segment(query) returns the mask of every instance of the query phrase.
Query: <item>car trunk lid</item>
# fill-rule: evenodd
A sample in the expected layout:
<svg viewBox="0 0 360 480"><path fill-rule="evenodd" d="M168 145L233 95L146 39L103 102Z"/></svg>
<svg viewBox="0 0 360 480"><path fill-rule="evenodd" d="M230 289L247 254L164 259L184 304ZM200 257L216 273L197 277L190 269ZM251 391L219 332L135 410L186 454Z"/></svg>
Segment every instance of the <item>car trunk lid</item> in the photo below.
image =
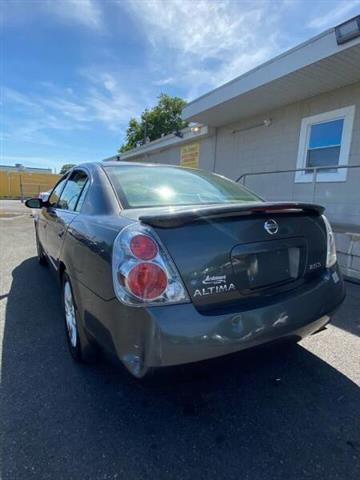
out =
<svg viewBox="0 0 360 480"><path fill-rule="evenodd" d="M213 206L178 210L172 212L139 214L139 221L152 226L170 253L183 279L184 283L195 306L200 310L211 313L221 308L241 303L254 304L271 299L277 294L297 287L317 274L325 267L326 255L326 233L321 216L323 208L316 205L293 202L263 203Z"/></svg>
<svg viewBox="0 0 360 480"><path fill-rule="evenodd" d="M324 210L324 207L314 204L299 202L247 202L243 204L214 205L196 206L186 206L173 208L169 207L158 209L152 209L151 213L143 214L144 210L142 210L138 218L142 222L155 227L162 228L173 228L203 219L230 218L257 214L261 214L281 212L305 212L321 214Z"/></svg>

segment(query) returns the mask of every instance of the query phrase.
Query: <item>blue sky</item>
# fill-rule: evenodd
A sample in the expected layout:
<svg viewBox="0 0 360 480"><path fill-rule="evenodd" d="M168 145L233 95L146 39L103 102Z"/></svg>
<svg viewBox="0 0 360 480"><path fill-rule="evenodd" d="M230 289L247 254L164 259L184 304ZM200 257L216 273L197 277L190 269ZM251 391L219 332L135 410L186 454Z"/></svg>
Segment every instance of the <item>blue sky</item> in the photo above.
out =
<svg viewBox="0 0 360 480"><path fill-rule="evenodd" d="M123 139L130 116L138 116L144 108L152 106L161 92L180 96L190 100L235 77L295 45L360 12L360 0L254 0L250 1L210 0L153 0L2 0L1 25L2 46L1 59L2 88L1 97L2 118L0 164L22 163L27 166L49 167L58 170L62 164L98 160L115 154Z"/></svg>

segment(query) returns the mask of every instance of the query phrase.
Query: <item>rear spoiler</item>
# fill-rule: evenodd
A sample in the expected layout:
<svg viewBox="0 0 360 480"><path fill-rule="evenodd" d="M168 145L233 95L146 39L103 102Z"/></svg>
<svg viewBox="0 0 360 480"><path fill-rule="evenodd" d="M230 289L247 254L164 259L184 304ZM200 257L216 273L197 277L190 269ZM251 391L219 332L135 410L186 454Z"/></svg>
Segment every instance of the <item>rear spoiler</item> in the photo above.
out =
<svg viewBox="0 0 360 480"><path fill-rule="evenodd" d="M209 206L204 207L202 206L189 210L182 210L171 213L147 215L140 216L139 220L144 223L159 228L174 228L196 221L203 220L207 221L212 219L227 218L254 215L262 215L278 213L308 213L318 215L322 214L326 210L322 206L308 203L292 202L251 202L251 203Z"/></svg>

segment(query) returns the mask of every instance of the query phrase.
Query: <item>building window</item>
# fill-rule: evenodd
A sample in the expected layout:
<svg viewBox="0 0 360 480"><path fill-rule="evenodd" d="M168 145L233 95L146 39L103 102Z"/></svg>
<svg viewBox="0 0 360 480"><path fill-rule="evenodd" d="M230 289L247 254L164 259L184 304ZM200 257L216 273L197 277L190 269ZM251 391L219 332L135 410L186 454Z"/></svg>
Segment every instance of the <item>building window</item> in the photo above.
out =
<svg viewBox="0 0 360 480"><path fill-rule="evenodd" d="M296 172L295 179L296 182L313 182L313 169L317 167L317 181L321 182L342 181L346 181L347 169L343 168L339 169L335 167L348 165L355 108L354 105L340 109L309 117L303 118L301 126L297 166L298 169L307 168L307 170Z"/></svg>

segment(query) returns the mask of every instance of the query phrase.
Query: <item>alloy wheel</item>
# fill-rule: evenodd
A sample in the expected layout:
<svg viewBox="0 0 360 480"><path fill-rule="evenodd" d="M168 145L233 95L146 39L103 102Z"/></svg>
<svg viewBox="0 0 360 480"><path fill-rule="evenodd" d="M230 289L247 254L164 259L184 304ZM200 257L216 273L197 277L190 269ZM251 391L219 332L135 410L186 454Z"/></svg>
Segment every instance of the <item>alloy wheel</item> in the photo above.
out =
<svg viewBox="0 0 360 480"><path fill-rule="evenodd" d="M65 281L64 288L64 298L65 316L66 322L67 332L71 346L75 348L77 345L78 337L76 323L76 315L72 292L70 284L68 281Z"/></svg>

